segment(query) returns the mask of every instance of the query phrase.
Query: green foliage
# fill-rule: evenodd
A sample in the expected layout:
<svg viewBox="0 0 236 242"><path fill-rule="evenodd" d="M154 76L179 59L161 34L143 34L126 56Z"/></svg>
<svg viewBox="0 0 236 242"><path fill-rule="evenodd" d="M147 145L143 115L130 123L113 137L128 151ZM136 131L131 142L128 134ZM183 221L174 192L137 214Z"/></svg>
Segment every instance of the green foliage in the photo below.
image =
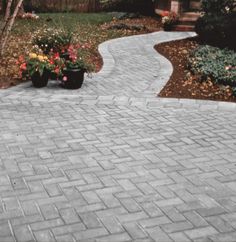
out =
<svg viewBox="0 0 236 242"><path fill-rule="evenodd" d="M87 27L85 28L95 27L96 29L96 26L112 20L112 15L105 13L92 13L88 14L84 13L77 14L79 13L45 13L41 14L37 14L39 15L39 19L37 21L33 21L28 19L18 19L20 20L15 23L15 26L12 32L17 34L22 35L22 33L30 32L34 32L36 29L43 28L58 28L63 29L68 32L78 31L78 26Z"/></svg>
<svg viewBox="0 0 236 242"><path fill-rule="evenodd" d="M110 11L129 12L138 12L142 14L149 15L155 14L154 13L154 8L153 1L151 0L103 0L101 1L100 1L103 7L102 8L106 11Z"/></svg>
<svg viewBox="0 0 236 242"><path fill-rule="evenodd" d="M207 14L216 14L218 15L227 13L232 12L236 5L236 4L235 0L202 0L202 10Z"/></svg>
<svg viewBox="0 0 236 242"><path fill-rule="evenodd" d="M234 93L232 93L235 98L236 96L236 87L232 88L232 92Z"/></svg>
<svg viewBox="0 0 236 242"><path fill-rule="evenodd" d="M232 10L236 7L236 0L202 0L202 8L204 15L197 20L196 24L195 29L201 39L207 43L212 45L216 45L222 47L236 48L235 44L236 40L235 25L236 27L236 12Z"/></svg>
<svg viewBox="0 0 236 242"><path fill-rule="evenodd" d="M58 52L63 48L70 45L72 41L72 33L65 31L61 29L49 28L42 28L44 29L40 29L34 33L32 45L36 45L46 54L47 54L51 51Z"/></svg>
<svg viewBox="0 0 236 242"><path fill-rule="evenodd" d="M51 68L48 57L41 54L31 53L25 58L22 56L19 57L18 62L20 69L20 70L22 77L30 77L36 73L36 72L40 74L41 77L46 69L47 70L49 71Z"/></svg>
<svg viewBox="0 0 236 242"><path fill-rule="evenodd" d="M207 80L208 78L212 79L216 83L225 85L236 86L236 52L226 49L219 49L219 48L206 45L207 46L201 46L192 52L189 58L189 66L191 71L196 74L201 76L202 80Z"/></svg>
<svg viewBox="0 0 236 242"><path fill-rule="evenodd" d="M209 44L214 45L221 47L227 47L235 49L236 47L235 42L236 44L236 34L235 30L236 24L236 12L226 14L214 15L207 14L197 20L195 27L195 30L199 36L202 40Z"/></svg>
<svg viewBox="0 0 236 242"><path fill-rule="evenodd" d="M37 59L29 59L27 62L27 71L30 77L31 76L36 72L39 72L40 76L42 76L44 71L45 70L49 70L50 66L49 68L49 63L45 61L41 61Z"/></svg>

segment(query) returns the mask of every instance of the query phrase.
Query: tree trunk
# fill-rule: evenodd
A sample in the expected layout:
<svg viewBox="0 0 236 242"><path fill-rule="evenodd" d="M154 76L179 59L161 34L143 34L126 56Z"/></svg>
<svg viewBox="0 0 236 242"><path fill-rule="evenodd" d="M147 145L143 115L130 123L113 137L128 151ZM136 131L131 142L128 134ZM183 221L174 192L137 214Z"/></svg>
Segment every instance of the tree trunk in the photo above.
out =
<svg viewBox="0 0 236 242"><path fill-rule="evenodd" d="M0 42L0 57L2 57L4 53L6 44L10 34L12 28L14 24L15 20L22 5L23 1L24 0L18 0L18 1L15 8L13 13L12 16L10 14L7 20L5 22L1 33ZM12 4L12 0L9 0L8 3L11 8L11 5L9 3L10 1ZM6 14L7 16L7 13Z"/></svg>
<svg viewBox="0 0 236 242"><path fill-rule="evenodd" d="M6 21L7 22L11 14L11 8L13 0L9 0L7 3L5 14L4 21Z"/></svg>

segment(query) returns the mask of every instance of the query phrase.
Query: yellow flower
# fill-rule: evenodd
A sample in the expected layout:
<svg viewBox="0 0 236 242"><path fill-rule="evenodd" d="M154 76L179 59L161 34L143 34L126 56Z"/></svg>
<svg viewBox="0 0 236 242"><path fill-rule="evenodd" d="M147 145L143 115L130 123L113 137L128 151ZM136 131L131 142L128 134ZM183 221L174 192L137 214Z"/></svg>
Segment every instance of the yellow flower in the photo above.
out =
<svg viewBox="0 0 236 242"><path fill-rule="evenodd" d="M48 57L47 56L43 56L44 60L48 60Z"/></svg>
<svg viewBox="0 0 236 242"><path fill-rule="evenodd" d="M37 58L37 54L33 53L30 53L29 55L30 59L34 59Z"/></svg>
<svg viewBox="0 0 236 242"><path fill-rule="evenodd" d="M38 60L40 61L44 61L44 56L40 55L38 55Z"/></svg>

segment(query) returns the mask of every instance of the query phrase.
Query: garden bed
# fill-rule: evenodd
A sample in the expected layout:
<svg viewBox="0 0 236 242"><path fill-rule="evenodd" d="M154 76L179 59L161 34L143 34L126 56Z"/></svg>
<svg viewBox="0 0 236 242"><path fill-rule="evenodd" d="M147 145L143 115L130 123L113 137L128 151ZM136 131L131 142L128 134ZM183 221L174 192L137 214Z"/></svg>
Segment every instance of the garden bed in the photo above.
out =
<svg viewBox="0 0 236 242"><path fill-rule="evenodd" d="M92 63L95 67L95 71L98 72L102 66L102 59L98 51L98 45L107 40L131 35L148 33L160 30L161 26L160 20L152 17L142 17L134 19L117 20L110 14L103 13L89 14L61 13L54 14L40 14L38 20L18 19L15 25L8 43L6 54L0 61L0 88L6 88L21 83L23 80L19 78L19 66L15 63L20 55L26 55L32 47L32 33L39 28L46 28L51 27L62 28L66 30L71 30L75 35L76 40L80 43L89 46L87 54L88 62ZM121 24L126 27L122 29L112 28L112 26Z"/></svg>
<svg viewBox="0 0 236 242"><path fill-rule="evenodd" d="M171 61L174 68L174 70L169 80L163 90L157 95L161 97L176 98L180 98L201 99L208 100L223 101L236 102L236 97L233 96L232 88L228 86L218 85L211 81L210 80L202 82L199 81L199 76L192 73L188 70L187 65L188 63L187 58L190 52L196 48L201 42L196 38L190 38L183 40L173 41L160 44L154 47L157 51Z"/></svg>

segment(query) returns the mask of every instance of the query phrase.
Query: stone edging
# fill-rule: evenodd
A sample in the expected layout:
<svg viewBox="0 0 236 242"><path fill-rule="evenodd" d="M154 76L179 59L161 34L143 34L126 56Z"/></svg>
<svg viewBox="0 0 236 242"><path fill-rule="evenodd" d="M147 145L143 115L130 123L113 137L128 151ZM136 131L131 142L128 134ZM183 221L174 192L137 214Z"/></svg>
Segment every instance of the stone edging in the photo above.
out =
<svg viewBox="0 0 236 242"><path fill-rule="evenodd" d="M231 111L236 110L236 103L220 101L202 100L193 99L163 98L158 97L154 99L147 99L146 102L147 106L152 108L157 107L163 106L167 107L171 107L196 108L202 110L216 110ZM148 35L156 35L156 33L150 33L152 34L147 34L136 36L123 37L118 39L109 40L99 45L99 51L103 59L104 64L102 70L97 75L109 75L112 71L114 69L115 61L112 55L109 51L109 44L115 41L122 41L123 39L139 37L145 37ZM173 66L170 61L163 56L166 63L160 63L168 69L169 73L168 78L166 78L166 73L162 74L159 79L163 80L163 87L165 86L169 79L173 71ZM196 34L193 32L187 32L188 36L187 37L195 36ZM154 45L166 42L170 40L164 40L157 43ZM153 45L153 50L156 54L161 55L154 49ZM165 33L163 30L157 33ZM172 39L173 40L182 39L180 38ZM166 67L170 64L171 68ZM158 94L160 90L159 89Z"/></svg>

